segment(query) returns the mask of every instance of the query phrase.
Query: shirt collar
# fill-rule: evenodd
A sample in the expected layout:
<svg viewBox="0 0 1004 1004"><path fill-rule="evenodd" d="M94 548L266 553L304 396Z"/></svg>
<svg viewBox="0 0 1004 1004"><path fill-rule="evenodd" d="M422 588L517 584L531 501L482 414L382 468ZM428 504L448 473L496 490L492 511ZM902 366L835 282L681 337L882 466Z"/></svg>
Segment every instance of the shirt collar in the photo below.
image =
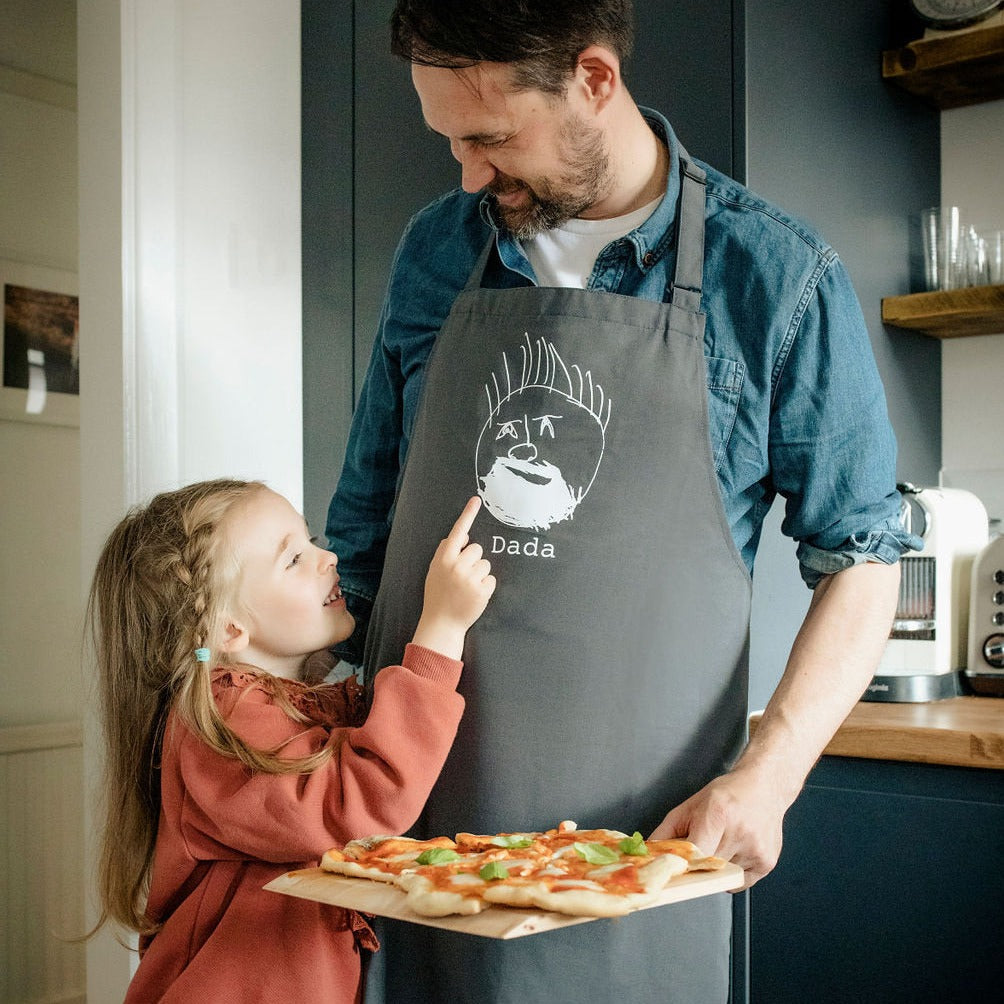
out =
<svg viewBox="0 0 1004 1004"><path fill-rule="evenodd" d="M642 224L623 238L633 246L638 268L645 270L657 262L672 244L675 233L675 222L681 184L680 155L680 144L667 119L659 112L640 105L639 110L658 138L667 146L670 156L670 162L666 192L653 214ZM492 199L486 191L480 202L479 209L482 220L497 233L499 252L506 258L504 248L511 246L511 251L522 257L520 246L501 225L495 216Z"/></svg>
<svg viewBox="0 0 1004 1004"><path fill-rule="evenodd" d="M675 225L681 187L680 145L669 123L663 115L653 109L639 107L643 116L656 135L668 148L670 160L666 190L660 203L649 218L624 238L634 244L637 266L643 270L656 263L673 243L675 236Z"/></svg>

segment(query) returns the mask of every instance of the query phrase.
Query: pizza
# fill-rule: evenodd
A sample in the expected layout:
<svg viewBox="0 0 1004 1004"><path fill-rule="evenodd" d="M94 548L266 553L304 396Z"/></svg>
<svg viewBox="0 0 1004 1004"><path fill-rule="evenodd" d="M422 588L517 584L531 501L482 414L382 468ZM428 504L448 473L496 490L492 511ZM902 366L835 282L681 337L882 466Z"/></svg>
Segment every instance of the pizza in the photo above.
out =
<svg viewBox="0 0 1004 1004"><path fill-rule="evenodd" d="M493 905L546 910L574 916L613 917L650 905L675 877L690 871L721 869L726 863L723 859L704 855L696 845L686 839L644 840L637 831L632 835L609 829L579 830L574 822L566 821L544 832L517 832L482 835L466 833L424 840L394 836L374 836L351 841L342 849L331 849L323 855L320 868L331 873L392 883L406 894L407 905L417 914L429 917L476 914Z"/></svg>

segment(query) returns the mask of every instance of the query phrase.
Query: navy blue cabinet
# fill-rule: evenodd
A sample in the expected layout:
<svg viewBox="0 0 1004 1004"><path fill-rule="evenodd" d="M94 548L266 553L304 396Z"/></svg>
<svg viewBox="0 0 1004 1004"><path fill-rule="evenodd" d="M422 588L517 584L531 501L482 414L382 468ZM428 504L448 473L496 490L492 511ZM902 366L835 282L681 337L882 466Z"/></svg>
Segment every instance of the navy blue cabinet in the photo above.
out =
<svg viewBox="0 0 1004 1004"><path fill-rule="evenodd" d="M778 867L750 891L749 984L752 1004L785 1004L866 1002L873 1004L999 1001L1004 983L1004 771L823 757L785 820L785 845Z"/></svg>

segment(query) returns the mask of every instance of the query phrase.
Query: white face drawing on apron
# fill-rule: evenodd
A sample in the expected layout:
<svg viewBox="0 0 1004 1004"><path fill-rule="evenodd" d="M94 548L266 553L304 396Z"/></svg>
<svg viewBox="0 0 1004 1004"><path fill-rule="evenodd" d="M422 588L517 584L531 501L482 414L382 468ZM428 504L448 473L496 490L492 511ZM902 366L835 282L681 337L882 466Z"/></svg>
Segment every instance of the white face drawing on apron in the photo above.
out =
<svg viewBox="0 0 1004 1004"><path fill-rule="evenodd" d="M593 483L602 459L612 403L589 371L566 365L552 343L539 337L534 343L525 332L518 380L504 352L501 369L485 387L490 414L479 436L476 452L477 490L489 512L504 525L539 531L549 529L551 525L571 518Z"/></svg>

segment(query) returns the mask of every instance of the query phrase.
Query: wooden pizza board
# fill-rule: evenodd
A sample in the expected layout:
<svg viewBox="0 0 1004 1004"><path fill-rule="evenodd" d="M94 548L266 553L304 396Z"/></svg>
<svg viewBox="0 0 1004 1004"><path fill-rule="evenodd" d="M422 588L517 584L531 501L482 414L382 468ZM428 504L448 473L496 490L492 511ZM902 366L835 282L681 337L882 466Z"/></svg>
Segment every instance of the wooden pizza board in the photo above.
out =
<svg viewBox="0 0 1004 1004"><path fill-rule="evenodd" d="M406 907L406 894L395 886L381 882L332 874L316 868L288 872L265 885L266 890L356 910L360 912L465 933L500 939L511 939L595 920L600 918L570 916L542 910L530 910L494 905L473 916L424 917ZM743 887L744 871L730 862L718 871L692 872L676 877L655 901L642 910L721 892L734 891Z"/></svg>

